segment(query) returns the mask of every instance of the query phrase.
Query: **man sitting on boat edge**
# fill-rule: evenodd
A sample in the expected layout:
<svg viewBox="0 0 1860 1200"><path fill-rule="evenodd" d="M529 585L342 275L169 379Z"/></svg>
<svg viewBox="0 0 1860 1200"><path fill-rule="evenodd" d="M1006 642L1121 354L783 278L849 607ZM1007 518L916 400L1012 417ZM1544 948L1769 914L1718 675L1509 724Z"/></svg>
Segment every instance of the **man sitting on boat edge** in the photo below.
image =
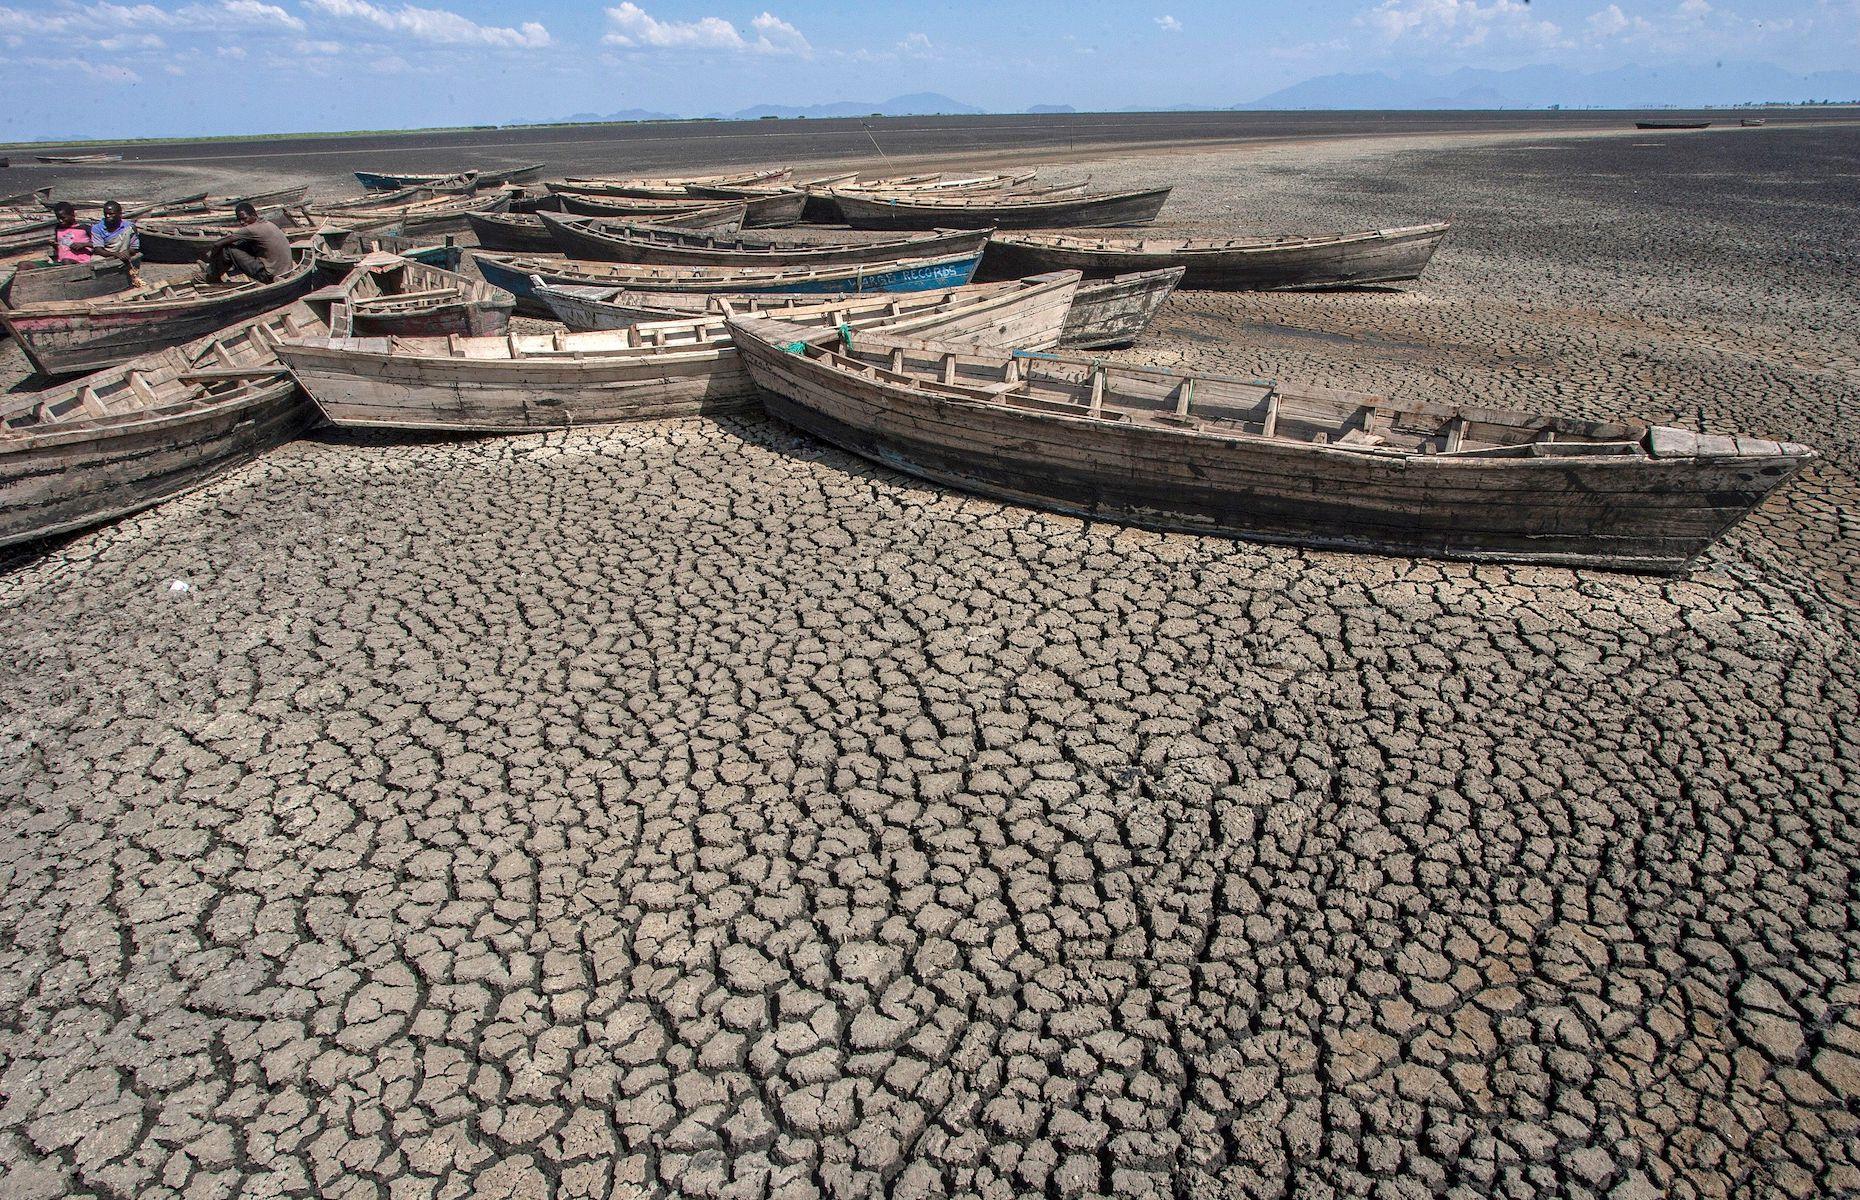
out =
<svg viewBox="0 0 1860 1200"><path fill-rule="evenodd" d="M140 243L134 222L124 218L120 203L111 199L104 204L101 219L90 226L90 243L94 254L119 260L124 262L130 284L139 286Z"/></svg>
<svg viewBox="0 0 1860 1200"><path fill-rule="evenodd" d="M289 240L280 228L271 221L260 219L254 206L248 202L240 202L233 211L240 228L215 242L209 250L205 271L207 279L214 283L224 282L228 271L234 271L256 281L269 283L290 273L294 264Z"/></svg>

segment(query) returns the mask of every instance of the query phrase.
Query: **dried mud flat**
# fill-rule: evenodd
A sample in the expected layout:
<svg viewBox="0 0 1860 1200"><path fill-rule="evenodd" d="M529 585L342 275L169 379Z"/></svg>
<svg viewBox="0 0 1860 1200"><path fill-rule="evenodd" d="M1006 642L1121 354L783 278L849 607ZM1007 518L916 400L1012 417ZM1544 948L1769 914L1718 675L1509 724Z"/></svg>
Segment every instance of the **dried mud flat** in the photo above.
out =
<svg viewBox="0 0 1860 1200"><path fill-rule="evenodd" d="M322 437L293 445L195 495L16 564L0 578L0 882L0 1193L9 1197L434 1196L1825 1196L1855 1193L1860 1070L1857 551L1855 129L1374 147L1316 146L1090 164L1099 182L1180 173L1176 223L1319 230L1450 214L1461 224L1422 285L1331 296L1180 296L1143 355L1169 362L1690 422L1815 443L1827 456L1681 581L1328 554L1124 530L977 501L883 472L759 418L469 442Z"/></svg>

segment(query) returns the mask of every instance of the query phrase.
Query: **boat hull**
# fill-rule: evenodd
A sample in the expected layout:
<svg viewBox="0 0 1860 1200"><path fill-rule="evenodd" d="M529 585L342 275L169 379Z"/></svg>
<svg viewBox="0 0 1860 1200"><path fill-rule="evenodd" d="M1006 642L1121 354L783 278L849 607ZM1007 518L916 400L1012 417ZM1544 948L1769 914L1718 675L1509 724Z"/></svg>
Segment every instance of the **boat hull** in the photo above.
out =
<svg viewBox="0 0 1860 1200"><path fill-rule="evenodd" d="M1181 268L1186 271L1181 287L1208 290L1324 289L1399 282L1419 278L1449 230L1443 224L1340 238L1263 245L1255 248L1151 252L1073 247L1009 238L990 241L984 261L983 278L1011 278L1022 274L1062 269L1081 270L1088 279L1105 279L1126 273Z"/></svg>
<svg viewBox="0 0 1860 1200"><path fill-rule="evenodd" d="M18 307L35 304L99 298L128 290L130 286L127 265L119 259L95 258L91 263L33 264L21 266L7 283L0 296L9 306Z"/></svg>
<svg viewBox="0 0 1860 1200"><path fill-rule="evenodd" d="M702 239L606 237L578 229L570 256L655 266L733 267L773 266L788 267L827 267L983 251L990 237L987 231L952 233L945 231L925 237L843 245L795 245L763 248L732 244L706 245Z"/></svg>
<svg viewBox="0 0 1860 1200"><path fill-rule="evenodd" d="M181 345L212 334L226 326L289 303L312 289L314 271L302 268L281 280L226 295L207 303L197 299L167 304L151 304L79 313L26 309L0 312L0 317L40 373L51 377L100 370L163 348Z"/></svg>
<svg viewBox="0 0 1860 1200"><path fill-rule="evenodd" d="M742 224L744 228L779 228L793 226L801 221L807 197L805 192L798 189L770 195L747 194L733 189L693 186L687 189L692 196L724 202L741 202L746 206Z"/></svg>
<svg viewBox="0 0 1860 1200"><path fill-rule="evenodd" d="M1131 525L1346 550L1473 560L1496 560L1667 573L1682 571L1698 553L1800 466L1774 459L1514 461L1389 458L1262 439L1186 438L1153 427L1076 418L1059 419L1006 405L965 403L834 372L812 359L739 335L748 369L773 415L823 440L905 473L1000 500ZM1685 529L1673 530L1675 510L1685 515Z"/></svg>
<svg viewBox="0 0 1860 1200"><path fill-rule="evenodd" d="M1009 229L1088 226L1111 227L1149 224L1158 216L1169 195L1170 188L1108 196L1084 196L1062 200L1016 204L1008 200L973 207L906 200L873 200L844 192L834 194L844 222L856 229L904 230L1004 228Z"/></svg>
<svg viewBox="0 0 1860 1200"><path fill-rule="evenodd" d="M969 283L979 262L980 255L954 256L931 264L890 267L885 264L872 264L875 270L833 274L826 278L781 283L752 278L622 281L630 290L718 294L754 293L808 295L871 292L906 292L955 287ZM483 279L515 296L519 312L547 317L550 310L535 296L530 271L513 269L495 258L474 256ZM533 272L546 282L598 285L609 281L559 269L541 269Z"/></svg>
<svg viewBox="0 0 1860 1200"><path fill-rule="evenodd" d="M513 360L395 356L384 343L345 338L281 345L278 350L332 424L470 432L520 432L609 423L738 412L758 405L762 396L745 371L740 353L729 340L627 356L597 354ZM951 312L906 314L901 323L917 334L956 344L1024 346L1040 350L1056 344L1074 295L1076 276L1066 276L969 304Z"/></svg>
<svg viewBox="0 0 1860 1200"><path fill-rule="evenodd" d="M523 253L555 253L557 248L554 239L537 218L523 214L491 214L473 213L467 215L467 223L479 246L486 249Z"/></svg>
<svg viewBox="0 0 1860 1200"><path fill-rule="evenodd" d="M1080 287L1067 319L1059 345L1072 349L1093 349L1126 346L1136 341L1146 329L1161 306L1181 282L1183 268L1144 272L1086 284Z"/></svg>

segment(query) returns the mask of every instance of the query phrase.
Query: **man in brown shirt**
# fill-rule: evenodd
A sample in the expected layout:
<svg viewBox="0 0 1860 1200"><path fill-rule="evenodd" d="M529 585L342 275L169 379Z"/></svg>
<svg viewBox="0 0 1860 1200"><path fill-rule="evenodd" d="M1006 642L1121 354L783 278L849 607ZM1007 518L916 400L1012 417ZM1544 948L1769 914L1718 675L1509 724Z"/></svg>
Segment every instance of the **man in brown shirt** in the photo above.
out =
<svg viewBox="0 0 1860 1200"><path fill-rule="evenodd" d="M207 278L215 283L224 282L227 272L235 271L259 282L271 282L288 274L293 268L294 262L288 238L274 223L260 219L253 205L242 201L233 212L240 227L216 242L210 249L207 261Z"/></svg>

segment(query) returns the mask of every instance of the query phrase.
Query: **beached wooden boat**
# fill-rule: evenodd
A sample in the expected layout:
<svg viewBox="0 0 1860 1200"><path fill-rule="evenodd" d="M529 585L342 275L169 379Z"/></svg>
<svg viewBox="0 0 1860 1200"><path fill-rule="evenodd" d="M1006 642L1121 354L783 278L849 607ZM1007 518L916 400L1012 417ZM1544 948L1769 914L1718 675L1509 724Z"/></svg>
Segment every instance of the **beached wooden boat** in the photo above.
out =
<svg viewBox="0 0 1860 1200"><path fill-rule="evenodd" d="M477 186L488 188L532 178L541 172L547 164L533 163L510 168L502 168L490 170L468 169L462 171L395 173L355 171L354 176L363 187L371 190L388 191L406 188L430 186L462 178L475 179Z"/></svg>
<svg viewBox="0 0 1860 1200"><path fill-rule="evenodd" d="M1060 341L1061 347L1077 349L1121 347L1132 344L1141 336L1165 301L1181 282L1185 269L1176 267L1129 274L1081 284Z"/></svg>
<svg viewBox="0 0 1860 1200"><path fill-rule="evenodd" d="M1000 278L1056 269L1079 269L1089 278L1107 278L1129 272L1185 267L1184 287L1212 290L1344 287L1418 279L1450 228L1444 223L1312 236L1230 239L1089 237L1031 233L1001 233L990 239L984 265L985 275Z"/></svg>
<svg viewBox="0 0 1860 1200"><path fill-rule="evenodd" d="M970 282L980 256L978 252L825 267L666 267L474 253L472 257L485 280L515 295L520 311L548 315L533 293L536 282L615 287L638 291L721 293L740 292L819 294L920 291L955 287Z"/></svg>
<svg viewBox="0 0 1860 1200"><path fill-rule="evenodd" d="M1712 123L1708 121L1666 120L1645 120L1636 122L1636 128L1643 130L1692 130L1709 128Z"/></svg>
<svg viewBox="0 0 1860 1200"><path fill-rule="evenodd" d="M935 173L835 182L810 181L802 186L807 193L802 220L809 223L830 224L845 223L833 194L837 189L864 192L902 192L948 194L969 190L995 190L1011 188L1029 183L1035 178L1035 172L1029 171L1012 175L1000 174L957 176Z"/></svg>
<svg viewBox="0 0 1860 1200"><path fill-rule="evenodd" d="M559 195L574 194L589 196L623 197L646 199L674 199L687 197L690 186L749 186L772 183L788 178L792 171L788 167L779 169L676 178L570 178L544 184L549 190Z"/></svg>
<svg viewBox="0 0 1860 1200"><path fill-rule="evenodd" d="M1739 124L1743 127L1761 127L1767 124L1767 118L1741 118Z"/></svg>
<svg viewBox="0 0 1860 1200"><path fill-rule="evenodd" d="M786 294L741 293L729 294L644 292L608 287L542 284L533 291L554 317L573 331L621 329L633 324L705 317L756 315L784 318L786 312L827 302L854 303L863 297L845 294L834 297ZM1182 277L1182 267L1080 284L1057 345L1063 348L1105 348L1128 345L1138 339Z"/></svg>
<svg viewBox="0 0 1860 1200"><path fill-rule="evenodd" d="M11 220L0 221L0 258L42 250L49 250L56 222L51 210L55 202L49 200L50 189L41 189L47 198L41 211L25 211ZM139 221L147 214L165 211L173 207L194 205L206 198L204 192L189 197L126 202L123 206L125 216ZM88 224L101 216L101 201L74 201L80 222Z"/></svg>
<svg viewBox="0 0 1860 1200"><path fill-rule="evenodd" d="M312 336L325 331L317 313L300 301L251 318L180 347L166 349L46 391L0 396L0 545L12 545L79 530L158 504L298 435L315 420L315 410L272 350L279 336Z"/></svg>
<svg viewBox="0 0 1860 1200"><path fill-rule="evenodd" d="M818 266L841 265L972 251L980 253L989 240L989 231L938 231L928 234L840 244L822 244L775 240L766 236L721 237L635 224L538 214L538 220L550 231L558 248L571 257L586 260L676 266Z"/></svg>
<svg viewBox="0 0 1860 1200"><path fill-rule="evenodd" d="M1014 229L1084 226L1120 226L1148 224L1156 218L1170 194L1170 187L1153 190L1018 198L1011 195L954 196L875 199L853 191L837 191L833 194L846 223L857 229L1009 228Z"/></svg>
<svg viewBox="0 0 1860 1200"><path fill-rule="evenodd" d="M365 255L345 279L308 294L304 301L327 310L330 336L493 336L506 331L514 305L514 297L480 280L382 251Z"/></svg>
<svg viewBox="0 0 1860 1200"><path fill-rule="evenodd" d="M307 184L238 196L216 197L209 196L206 202L209 207L231 209L242 203L248 203L259 209L270 207L293 207L303 205L309 191Z"/></svg>
<svg viewBox="0 0 1860 1200"><path fill-rule="evenodd" d="M316 232L307 242L307 249L315 255L315 283L320 287L343 280L368 254L383 252L448 271L457 272L463 263L464 249L450 237L435 241L380 234L360 234L342 228L325 228Z"/></svg>
<svg viewBox="0 0 1860 1200"><path fill-rule="evenodd" d="M0 288L0 300L10 307L89 299L117 294L131 288L127 265L121 259L98 257L87 263L21 263Z"/></svg>
<svg viewBox="0 0 1860 1200"><path fill-rule="evenodd" d="M632 326L623 331L487 338L415 339L313 337L285 341L278 350L332 424L509 433L587 424L735 411L755 405L757 392L744 372L721 317ZM1078 278L1076 272L1042 278L931 294L866 298L791 311L797 329L852 329L877 324L965 344L1051 345L1060 333Z"/></svg>
<svg viewBox="0 0 1860 1200"><path fill-rule="evenodd" d="M399 237L424 238L447 233L462 233L468 228L467 214L474 212L502 212L511 201L509 192L495 191L489 193L437 196L403 205L350 210L322 215L325 222L365 233L391 232Z"/></svg>
<svg viewBox="0 0 1860 1200"><path fill-rule="evenodd" d="M196 340L230 324L288 304L310 290L313 281L311 256L306 255L289 274L266 284L249 280L217 285L194 279L152 285L101 299L46 303L0 310L0 319L41 373L53 376L100 370L150 352Z"/></svg>
<svg viewBox="0 0 1860 1200"><path fill-rule="evenodd" d="M50 204L53 187L44 187L0 197L0 209L22 208L35 211Z"/></svg>
<svg viewBox="0 0 1860 1200"><path fill-rule="evenodd" d="M219 240L236 232L240 227L228 221L198 222L161 219L137 221L137 234L143 256L147 262L165 264L189 264L201 261ZM274 221L288 236L304 228L283 213L265 217Z"/></svg>
<svg viewBox="0 0 1860 1200"><path fill-rule="evenodd" d="M93 153L89 154L43 155L35 156L39 163L70 165L94 165L112 163L121 161L123 156L119 154Z"/></svg>
<svg viewBox="0 0 1860 1200"><path fill-rule="evenodd" d="M795 225L800 221L807 194L801 188L772 186L756 187L709 187L694 185L686 189L691 196L704 199L742 202L745 207L743 226L747 228L780 228Z"/></svg>
<svg viewBox="0 0 1860 1200"><path fill-rule="evenodd" d="M558 248L548 229L536 215L503 213L469 213L466 217L468 227L480 248L517 253L556 253Z"/></svg>
<svg viewBox="0 0 1860 1200"><path fill-rule="evenodd" d="M646 220L657 221L667 216L708 215L714 216L718 224L732 223L740 228L747 211L747 203L740 201L720 201L693 197L675 200L585 198L571 195L558 195L552 208L540 208L534 211L608 219L638 221Z"/></svg>
<svg viewBox="0 0 1860 1200"><path fill-rule="evenodd" d="M732 318L729 326L771 413L823 439L902 471L1003 500L1129 524L1351 550L1677 572L1815 455L1803 445L1623 422L1595 422L1451 403L1405 402L1338 389L1106 363L1091 357L967 351L866 331L845 338L768 318Z"/></svg>

